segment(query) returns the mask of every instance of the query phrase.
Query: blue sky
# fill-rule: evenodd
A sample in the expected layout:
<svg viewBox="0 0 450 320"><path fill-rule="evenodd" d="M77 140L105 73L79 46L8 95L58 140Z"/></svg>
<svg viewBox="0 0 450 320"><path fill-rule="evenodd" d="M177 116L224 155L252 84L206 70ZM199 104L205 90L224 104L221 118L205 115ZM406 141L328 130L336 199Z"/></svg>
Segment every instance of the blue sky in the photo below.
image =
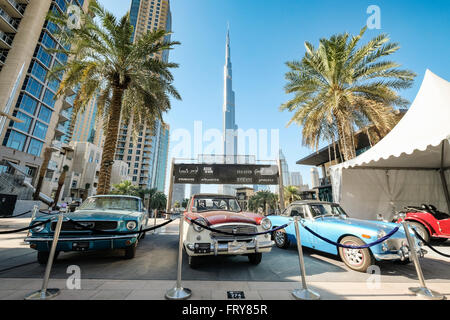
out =
<svg viewBox="0 0 450 320"><path fill-rule="evenodd" d="M363 43L380 33L388 33L394 42L400 42L401 48L391 59L418 74L415 84L411 89L403 91L402 95L412 102L417 93L427 68L445 79L450 80L450 0L418 1L378 1L351 0L341 1L322 0L318 1L288 0L171 0L174 38L183 44L171 52L171 60L180 64L180 68L174 71L175 83L183 98L182 102L174 101L172 110L165 118L171 129L184 128L192 130L194 121L203 120L204 129L222 127L221 113L223 100L223 67L225 60L225 41L227 20L231 28L231 54L233 66L234 90L236 94L236 121L241 129L280 129L280 145L287 159L291 171L300 171L306 183L310 183L309 167L296 165L295 162L314 151L301 146L301 128L294 125L286 129L291 114L279 111L278 107L289 98L282 89L285 84L284 75L287 70L284 62L304 57L304 40L316 45L320 38L343 32L355 34L364 26L369 15L366 11L369 5L375 4L381 8L381 30L367 30ZM128 12L131 0L99 0L118 16Z"/></svg>

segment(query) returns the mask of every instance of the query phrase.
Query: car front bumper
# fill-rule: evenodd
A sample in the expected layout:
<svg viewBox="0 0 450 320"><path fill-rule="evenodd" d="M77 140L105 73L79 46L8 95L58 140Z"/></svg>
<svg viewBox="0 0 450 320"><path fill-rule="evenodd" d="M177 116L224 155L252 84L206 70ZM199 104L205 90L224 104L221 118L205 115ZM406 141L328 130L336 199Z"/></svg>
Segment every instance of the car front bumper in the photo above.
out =
<svg viewBox="0 0 450 320"><path fill-rule="evenodd" d="M216 241L212 243L184 243L187 252L190 256L231 255L243 255L255 253L265 253L270 252L273 245L274 245L274 241L270 240L266 240L262 241L256 239L249 242L218 242Z"/></svg>
<svg viewBox="0 0 450 320"><path fill-rule="evenodd" d="M402 248L395 252L379 253L375 253L373 254L376 260L380 261L385 260L396 261L400 260L401 261L411 260L410 257L411 255L409 249L406 247L402 247ZM426 250L420 248L416 248L416 252L419 258L423 258L424 256L427 252Z"/></svg>
<svg viewBox="0 0 450 320"><path fill-rule="evenodd" d="M134 244L137 240L139 234L130 234L132 235L114 236L81 236L77 237L73 236L60 236L57 244L56 251L62 251L66 252L71 251L88 251L108 249L122 249ZM29 243L31 248L40 251L49 251L53 241L53 237L47 237L29 237L24 240Z"/></svg>

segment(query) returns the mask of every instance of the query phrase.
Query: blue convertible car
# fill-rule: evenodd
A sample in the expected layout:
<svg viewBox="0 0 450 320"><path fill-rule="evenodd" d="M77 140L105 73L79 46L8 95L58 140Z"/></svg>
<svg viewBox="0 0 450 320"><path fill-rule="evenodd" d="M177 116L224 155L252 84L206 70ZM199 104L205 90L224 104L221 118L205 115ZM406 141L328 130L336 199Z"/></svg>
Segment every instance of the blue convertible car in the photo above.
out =
<svg viewBox="0 0 450 320"><path fill-rule="evenodd" d="M337 204L333 203L316 201L299 201L291 203L281 215L268 217L271 221L274 228L291 222L298 215L302 222L299 226L301 241L303 246L332 254L339 255L345 264L350 268L357 271L366 272L367 268L374 263L374 260L386 260L399 261L409 263L409 249L405 233L402 227L391 237L381 243L369 248L359 249L350 249L338 247L317 237L303 227L302 224L324 238L343 245L360 246L377 241L388 234L396 228L398 224L379 221L362 220L349 218L342 208ZM273 237L277 246L281 248L287 248L289 244L296 242L295 231L295 226L292 222L287 228L274 232ZM417 253L421 256L427 252L421 248L422 244L415 237Z"/></svg>
<svg viewBox="0 0 450 320"><path fill-rule="evenodd" d="M65 213L60 235L56 250L55 259L59 252L78 251L86 251L106 249L125 249L125 258L130 259L135 256L136 248L139 238L144 238L145 232L140 235L137 231L144 229L148 221L148 216L141 199L137 197L118 195L90 196L75 212ZM39 264L43 264L47 262L56 224L56 218L53 221L32 229L31 237L26 239L30 246L38 252L37 256ZM42 216L32 220L31 225L48 220L48 216ZM94 232L88 229L100 230ZM111 231L115 234L107 234Z"/></svg>

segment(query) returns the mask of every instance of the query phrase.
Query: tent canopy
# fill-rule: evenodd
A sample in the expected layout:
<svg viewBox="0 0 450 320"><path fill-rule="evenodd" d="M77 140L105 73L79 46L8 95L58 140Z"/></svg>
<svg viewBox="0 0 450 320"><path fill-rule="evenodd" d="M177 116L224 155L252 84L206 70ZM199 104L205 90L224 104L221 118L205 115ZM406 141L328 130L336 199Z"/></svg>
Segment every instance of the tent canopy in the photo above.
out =
<svg viewBox="0 0 450 320"><path fill-rule="evenodd" d="M373 147L359 156L351 160L331 167L330 171L333 185L333 194L335 201L340 202L351 215L367 218L373 218L379 213L387 216L407 205L434 204L439 210L448 211L448 188L450 160L450 83L427 70L421 87L409 110L389 134Z"/></svg>

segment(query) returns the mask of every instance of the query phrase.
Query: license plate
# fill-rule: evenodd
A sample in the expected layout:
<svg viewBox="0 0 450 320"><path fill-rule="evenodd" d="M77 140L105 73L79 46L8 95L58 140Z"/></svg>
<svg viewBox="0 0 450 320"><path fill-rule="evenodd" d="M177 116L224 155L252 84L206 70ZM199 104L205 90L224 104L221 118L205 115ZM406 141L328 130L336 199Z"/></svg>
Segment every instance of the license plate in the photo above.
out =
<svg viewBox="0 0 450 320"><path fill-rule="evenodd" d="M73 250L78 251L85 251L89 249L89 242L75 242L72 244Z"/></svg>
<svg viewBox="0 0 450 320"><path fill-rule="evenodd" d="M243 291L227 291L227 295L228 299L245 299L245 295Z"/></svg>
<svg viewBox="0 0 450 320"><path fill-rule="evenodd" d="M211 252L210 244L208 243L196 243L194 246L194 253L197 253L206 254Z"/></svg>
<svg viewBox="0 0 450 320"><path fill-rule="evenodd" d="M245 252L247 248L247 244L244 242L239 242L235 241L233 242L229 242L228 245L228 252L231 253L236 254L240 254Z"/></svg>

